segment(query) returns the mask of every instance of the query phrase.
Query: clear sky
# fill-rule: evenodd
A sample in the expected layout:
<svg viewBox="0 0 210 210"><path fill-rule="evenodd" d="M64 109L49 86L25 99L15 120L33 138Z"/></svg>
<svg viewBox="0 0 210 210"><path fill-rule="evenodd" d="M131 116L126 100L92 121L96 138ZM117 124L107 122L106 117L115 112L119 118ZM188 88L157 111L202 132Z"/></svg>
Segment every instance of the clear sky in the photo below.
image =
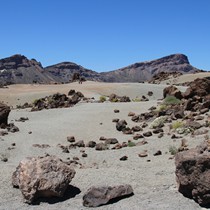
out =
<svg viewBox="0 0 210 210"><path fill-rule="evenodd" d="M0 16L0 58L8 57L14 54L22 54L30 58L34 58L41 62L43 66L50 65L64 61L71 61L98 72L112 70L129 65L133 63L159 58L171 54L178 53L182 53L187 55L192 65L198 68L206 70L210 70L210 0L100 0L0 0L0 5L1 9Z"/></svg>

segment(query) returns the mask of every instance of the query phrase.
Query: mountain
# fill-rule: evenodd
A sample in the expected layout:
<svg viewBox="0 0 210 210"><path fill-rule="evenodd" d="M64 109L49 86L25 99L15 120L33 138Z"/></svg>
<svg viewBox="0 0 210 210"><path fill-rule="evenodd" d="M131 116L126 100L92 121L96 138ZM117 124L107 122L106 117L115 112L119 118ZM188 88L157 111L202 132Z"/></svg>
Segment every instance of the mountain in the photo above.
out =
<svg viewBox="0 0 210 210"><path fill-rule="evenodd" d="M11 84L26 83L30 84L35 83L41 83L45 84L50 83L65 83L71 80L74 73L78 73L87 80L99 81L108 82L141 82L150 80L153 76L161 72L174 72L176 71L182 73L192 73L196 72L200 70L190 65L189 61L186 55L180 54L176 54L167 56L156 60L136 63L123 68L112 71L99 73L85 68L81 66L71 62L64 62L53 65L43 68L40 62L38 62L34 59L29 60L28 58L22 55L17 54L10 57L6 58L0 60L0 84Z"/></svg>
<svg viewBox="0 0 210 210"><path fill-rule="evenodd" d="M53 80L50 76L50 75L45 74L44 70L40 62L38 62L34 59L30 60L25 57L25 56L17 54L10 57L6 58L0 60L0 83L3 84L8 84L29 83L36 83L34 82L41 83L49 83L53 81Z"/></svg>
<svg viewBox="0 0 210 210"><path fill-rule="evenodd" d="M50 66L49 66L44 69L47 74L51 76L55 81L62 83L66 83L70 81L71 80L74 73L79 73L82 78L83 76L86 80L101 81L99 78L100 76L100 74L96 72L85 68L81 66L71 62L63 62L58 64L57 64Z"/></svg>
<svg viewBox="0 0 210 210"><path fill-rule="evenodd" d="M200 70L190 65L190 64L188 59L186 55L180 54L174 54L156 60L144 62L136 63L120 69L108 72L101 73L102 79L103 81L108 82L141 82L149 80L155 75L161 72L174 72L176 71L182 73L192 73Z"/></svg>

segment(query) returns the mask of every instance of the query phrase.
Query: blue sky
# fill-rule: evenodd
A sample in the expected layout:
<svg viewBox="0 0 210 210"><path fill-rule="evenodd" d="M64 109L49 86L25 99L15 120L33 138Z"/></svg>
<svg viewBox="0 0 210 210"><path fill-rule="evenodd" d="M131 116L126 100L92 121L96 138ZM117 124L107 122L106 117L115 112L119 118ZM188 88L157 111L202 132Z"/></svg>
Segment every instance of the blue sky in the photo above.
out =
<svg viewBox="0 0 210 210"><path fill-rule="evenodd" d="M22 54L30 58L35 58L45 66L64 61L71 61L98 72L112 70L134 63L159 58L171 54L178 53L182 53L187 55L192 65L201 69L210 70L210 0L178 0L174 1L164 0L62 0L0 0L1 9L0 16L1 21L0 38L0 58L8 57L14 54Z"/></svg>

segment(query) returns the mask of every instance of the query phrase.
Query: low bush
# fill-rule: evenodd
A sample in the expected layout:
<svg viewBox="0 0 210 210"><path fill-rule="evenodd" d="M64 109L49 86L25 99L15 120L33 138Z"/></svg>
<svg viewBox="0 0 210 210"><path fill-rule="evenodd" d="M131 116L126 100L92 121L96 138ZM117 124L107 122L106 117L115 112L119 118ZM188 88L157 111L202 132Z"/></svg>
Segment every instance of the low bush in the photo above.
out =
<svg viewBox="0 0 210 210"><path fill-rule="evenodd" d="M164 99L163 104L166 105L174 105L182 103L181 102L181 100L176 98L177 97L172 96L168 96Z"/></svg>

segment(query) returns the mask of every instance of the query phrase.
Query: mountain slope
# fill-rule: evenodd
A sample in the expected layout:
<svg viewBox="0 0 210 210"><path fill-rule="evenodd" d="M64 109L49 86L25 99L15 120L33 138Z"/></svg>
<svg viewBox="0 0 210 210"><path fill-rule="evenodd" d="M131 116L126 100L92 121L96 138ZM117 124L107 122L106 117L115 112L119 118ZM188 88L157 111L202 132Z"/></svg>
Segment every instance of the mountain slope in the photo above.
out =
<svg viewBox="0 0 210 210"><path fill-rule="evenodd" d="M41 83L45 84L52 83L65 83L70 82L74 73L78 73L87 80L109 82L138 82L147 81L151 79L155 75L161 72L174 72L176 71L184 74L187 73L193 73L200 70L190 65L187 56L180 54L176 54L167 56L156 60L136 63L120 69L112 71L100 73L85 68L81 66L71 62L64 62L43 68L40 62L38 62L34 59L29 60L25 56L17 54L13 56L6 58L0 60L0 84L15 84L26 83L30 84L35 83Z"/></svg>
<svg viewBox="0 0 210 210"><path fill-rule="evenodd" d="M45 72L46 73L52 77L55 81L63 83L61 82L65 82L64 83L71 81L72 77L74 73L79 73L81 77L83 77L87 80L97 81L101 81L99 78L100 74L96 72L85 68L81 66L71 62L63 62L61 63L46 67L44 70Z"/></svg>
<svg viewBox="0 0 210 210"><path fill-rule="evenodd" d="M120 69L108 72L101 73L101 77L103 81L108 82L139 82L149 80L156 74L160 73L161 72L175 72L175 71L183 73L192 73L197 71L200 70L190 65L190 64L186 55L181 54L173 54L175 55L170 55L156 60L144 62L136 63Z"/></svg>
<svg viewBox="0 0 210 210"><path fill-rule="evenodd" d="M41 64L34 59L30 60L25 57L25 56L17 54L7 58L3 59L0 60L0 83L3 84L13 84L21 83L25 84L36 83L47 83L54 82L53 78L51 78L49 74L44 73L44 70Z"/></svg>

